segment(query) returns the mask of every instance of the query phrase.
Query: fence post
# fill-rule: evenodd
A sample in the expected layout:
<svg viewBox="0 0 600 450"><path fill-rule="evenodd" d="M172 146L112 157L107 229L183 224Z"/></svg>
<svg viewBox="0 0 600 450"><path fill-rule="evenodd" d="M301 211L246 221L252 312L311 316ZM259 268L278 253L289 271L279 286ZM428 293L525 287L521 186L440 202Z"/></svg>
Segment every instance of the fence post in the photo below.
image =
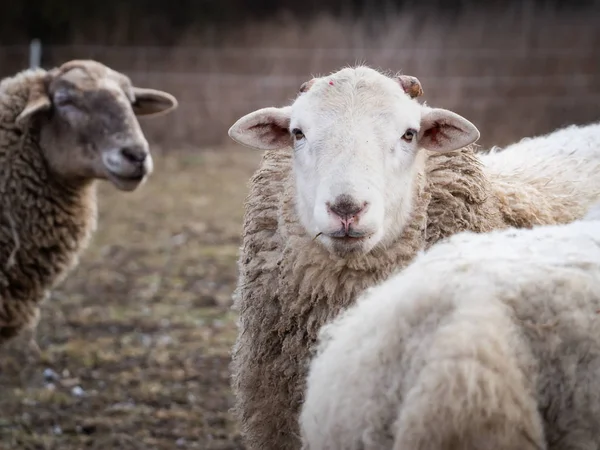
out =
<svg viewBox="0 0 600 450"><path fill-rule="evenodd" d="M29 67L33 69L40 67L41 63L41 52L42 54L41 41L38 39L34 39L30 42L29 61Z"/></svg>

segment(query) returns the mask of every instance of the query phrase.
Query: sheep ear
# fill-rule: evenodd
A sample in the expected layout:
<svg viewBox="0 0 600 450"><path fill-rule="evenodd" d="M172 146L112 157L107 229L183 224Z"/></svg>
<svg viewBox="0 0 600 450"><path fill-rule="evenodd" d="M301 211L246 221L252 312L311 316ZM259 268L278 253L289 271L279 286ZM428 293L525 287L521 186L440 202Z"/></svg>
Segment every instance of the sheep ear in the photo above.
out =
<svg viewBox="0 0 600 450"><path fill-rule="evenodd" d="M475 142L480 138L480 132L471 122L459 115L448 110L436 108L438 109L431 109L422 116L421 123L421 128L419 134L419 143L421 147L431 151L442 152L447 152L457 150Z"/></svg>
<svg viewBox="0 0 600 450"><path fill-rule="evenodd" d="M134 96L134 100L132 105L135 116L154 116L167 114L178 107L178 101L174 96L166 92L152 89L133 87L132 90Z"/></svg>
<svg viewBox="0 0 600 450"><path fill-rule="evenodd" d="M228 135L235 141L243 145L254 149L263 150L275 150L285 148L291 145L292 142L289 130L291 111L291 107L288 106L283 108L277 108L273 107L265 108L255 111L244 116L235 122L228 131Z"/></svg>
<svg viewBox="0 0 600 450"><path fill-rule="evenodd" d="M33 85L30 90L27 103L25 107L17 117L15 123L22 129L34 115L40 112L49 110L51 107L51 100L47 92L45 83L42 82L37 85Z"/></svg>

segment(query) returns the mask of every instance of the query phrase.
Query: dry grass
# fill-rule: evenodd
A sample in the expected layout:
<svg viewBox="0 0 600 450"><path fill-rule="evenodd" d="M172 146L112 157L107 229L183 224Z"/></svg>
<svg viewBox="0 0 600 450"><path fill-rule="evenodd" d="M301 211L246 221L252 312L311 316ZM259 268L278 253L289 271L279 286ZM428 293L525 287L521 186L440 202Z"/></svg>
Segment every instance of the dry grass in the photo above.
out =
<svg viewBox="0 0 600 450"><path fill-rule="evenodd" d="M36 337L42 353L38 356L26 349L26 339L20 339L2 352L0 359L0 449L171 449L175 448L224 449L241 449L234 422L227 411L231 405L228 374L229 350L235 335L234 317L229 307L236 276L236 262L247 181L259 160L261 154L242 150L218 149L195 154L189 153L158 158L154 175L140 191L124 195L105 183L101 188L99 230L79 266L45 305ZM44 378L44 369L52 369L59 377L49 382ZM77 396L77 387L83 389L85 395Z"/></svg>

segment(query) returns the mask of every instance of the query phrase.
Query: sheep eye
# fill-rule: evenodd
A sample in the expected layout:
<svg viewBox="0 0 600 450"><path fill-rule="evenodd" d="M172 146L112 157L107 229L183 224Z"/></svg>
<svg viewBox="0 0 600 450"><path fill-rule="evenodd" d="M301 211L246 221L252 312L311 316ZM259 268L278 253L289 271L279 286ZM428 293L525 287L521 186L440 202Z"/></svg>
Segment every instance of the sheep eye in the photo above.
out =
<svg viewBox="0 0 600 450"><path fill-rule="evenodd" d="M292 134L293 134L296 140L300 140L304 138L305 137L303 133L300 129L296 128L292 130Z"/></svg>
<svg viewBox="0 0 600 450"><path fill-rule="evenodd" d="M402 139L408 142L411 142L414 138L416 134L416 130L412 129L408 129L404 134L402 137Z"/></svg>

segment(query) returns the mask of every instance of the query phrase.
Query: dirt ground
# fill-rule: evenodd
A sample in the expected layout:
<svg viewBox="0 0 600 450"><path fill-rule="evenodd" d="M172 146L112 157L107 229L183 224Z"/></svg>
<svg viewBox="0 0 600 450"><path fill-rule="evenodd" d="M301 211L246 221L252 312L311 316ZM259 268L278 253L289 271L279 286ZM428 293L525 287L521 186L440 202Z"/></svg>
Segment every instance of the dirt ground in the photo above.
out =
<svg viewBox="0 0 600 450"><path fill-rule="evenodd" d="M41 354L29 349L27 337L20 338L0 353L0 449L7 449L215 449L242 449L234 421L228 411L232 404L228 368L230 347L235 337L234 313L229 309L236 278L236 266L247 181L260 161L260 153L241 149L216 149L155 159L155 173L139 191L123 194L104 182L99 188L99 227L90 248L84 254L78 267L45 303L36 336Z"/></svg>

